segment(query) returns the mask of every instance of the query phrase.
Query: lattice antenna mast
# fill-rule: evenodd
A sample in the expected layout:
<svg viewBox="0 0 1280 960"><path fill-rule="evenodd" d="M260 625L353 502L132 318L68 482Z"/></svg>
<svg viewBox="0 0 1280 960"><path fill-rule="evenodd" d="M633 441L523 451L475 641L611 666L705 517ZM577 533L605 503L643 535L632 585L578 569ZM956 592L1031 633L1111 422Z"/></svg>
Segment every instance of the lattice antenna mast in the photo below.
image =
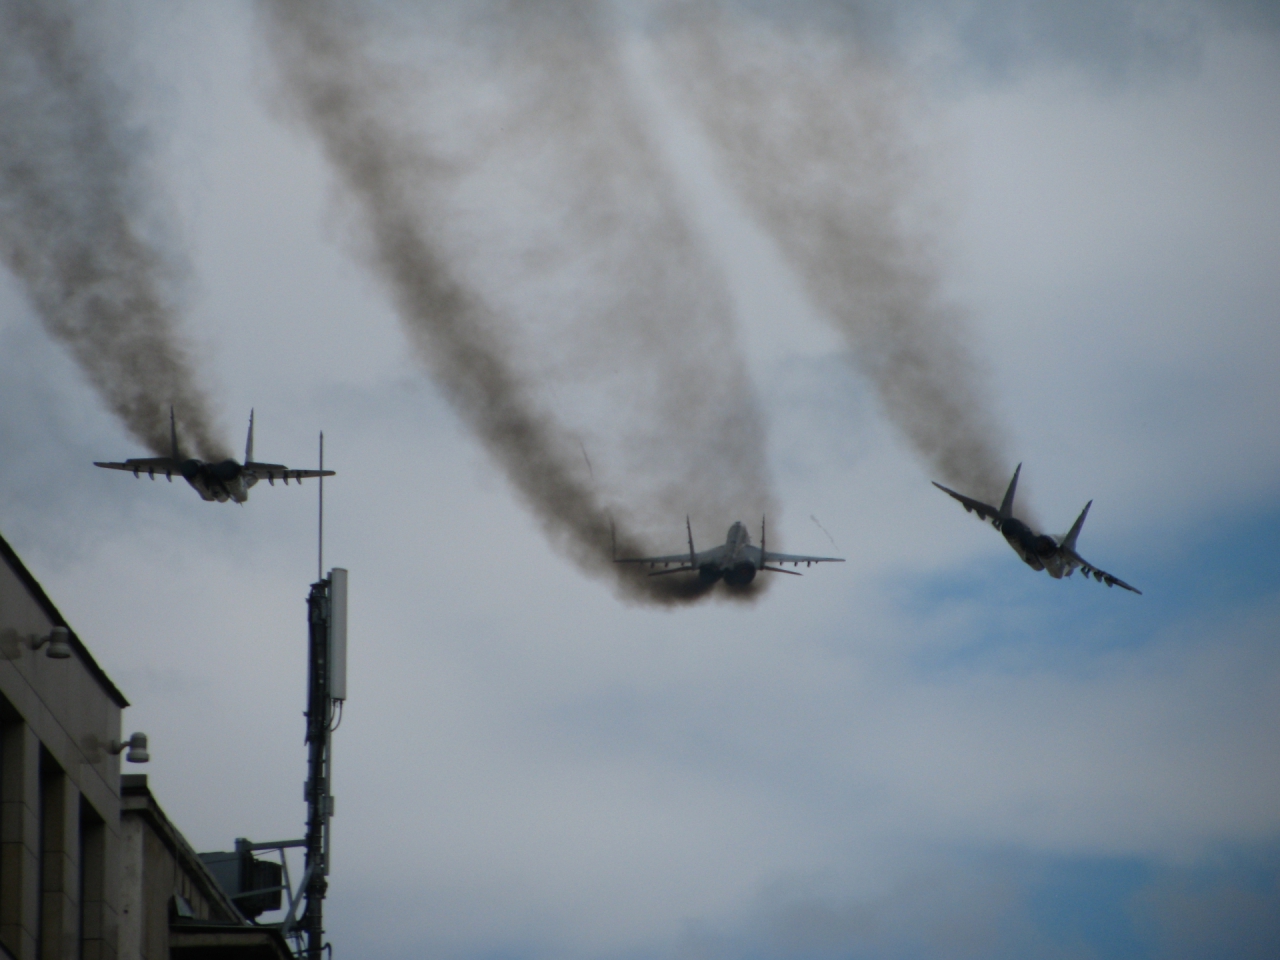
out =
<svg viewBox="0 0 1280 960"><path fill-rule="evenodd" d="M317 577L318 581L323 579L323 554L324 532L324 441L323 430L319 435L319 476L318 481L319 485L318 506L318 544Z"/></svg>
<svg viewBox="0 0 1280 960"><path fill-rule="evenodd" d="M304 879L302 885L307 906L297 926L305 941L303 955L309 960L320 960L324 950L323 906L330 867L330 821L334 812L334 799L331 793L332 740L346 697L347 570L335 567L328 577L313 584L308 598L310 645L307 713L308 778L305 787L307 818Z"/></svg>
<svg viewBox="0 0 1280 960"><path fill-rule="evenodd" d="M321 960L324 950L323 906L330 867L330 822L334 812L334 799L331 791L332 735L340 720L346 696L347 599L348 570L334 567L326 580L323 575L323 533L324 505L323 493L324 440L322 431L319 438L319 491L317 557L318 581L312 584L308 600L309 640L308 698L306 715L308 758L308 777L304 790L307 807L304 878L300 886L307 905L295 928L302 942L299 956L311 960Z"/></svg>

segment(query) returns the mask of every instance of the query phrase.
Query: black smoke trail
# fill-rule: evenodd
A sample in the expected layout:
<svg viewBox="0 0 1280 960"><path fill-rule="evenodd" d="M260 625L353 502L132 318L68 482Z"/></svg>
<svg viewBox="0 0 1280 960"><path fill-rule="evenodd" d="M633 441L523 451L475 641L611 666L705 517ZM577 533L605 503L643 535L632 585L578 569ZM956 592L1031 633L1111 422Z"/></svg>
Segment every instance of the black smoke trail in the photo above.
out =
<svg viewBox="0 0 1280 960"><path fill-rule="evenodd" d="M816 304L845 337L854 362L875 387L886 415L905 435L938 477L980 495L998 496L1009 473L980 369L967 345L964 318L940 295L939 268L925 229L910 216L920 182L920 157L914 147L911 123L917 116L910 86L886 56L862 44L853 30L824 30L820 18L763 15L743 6L693 2L670 4L654 36L675 84L720 151L735 187L803 279Z"/></svg>
<svg viewBox="0 0 1280 960"><path fill-rule="evenodd" d="M173 406L184 443L209 460L227 455L178 331L172 277L165 258L143 227L151 187L140 167L121 92L112 83L83 18L84 10L63 0L0 0L0 255L19 279L49 333L66 345L107 406L139 441L158 454L170 452L169 409Z"/></svg>
<svg viewBox="0 0 1280 960"><path fill-rule="evenodd" d="M263 10L286 101L318 139L353 206L363 253L388 290L426 367L557 543L587 572L614 574L624 596L645 602L678 603L707 593L688 577L648 578L641 569L612 563L615 527L617 556L680 552L684 514L709 533L724 531L733 520L770 511L763 430L719 285L705 268L632 105L606 24L595 3L445 3L424 11L394 4L355 8L321 2L264 1ZM410 37L409 63L396 63L400 36Z"/></svg>

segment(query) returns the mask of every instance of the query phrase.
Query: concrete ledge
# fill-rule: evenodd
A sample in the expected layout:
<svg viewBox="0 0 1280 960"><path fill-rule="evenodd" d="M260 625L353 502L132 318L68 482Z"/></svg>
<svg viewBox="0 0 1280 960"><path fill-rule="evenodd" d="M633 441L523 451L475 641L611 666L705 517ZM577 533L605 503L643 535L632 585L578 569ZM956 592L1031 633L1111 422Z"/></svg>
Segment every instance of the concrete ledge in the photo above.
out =
<svg viewBox="0 0 1280 960"><path fill-rule="evenodd" d="M170 926L170 960L292 960L292 955L285 940L278 930L272 927L229 926L185 923L179 922Z"/></svg>

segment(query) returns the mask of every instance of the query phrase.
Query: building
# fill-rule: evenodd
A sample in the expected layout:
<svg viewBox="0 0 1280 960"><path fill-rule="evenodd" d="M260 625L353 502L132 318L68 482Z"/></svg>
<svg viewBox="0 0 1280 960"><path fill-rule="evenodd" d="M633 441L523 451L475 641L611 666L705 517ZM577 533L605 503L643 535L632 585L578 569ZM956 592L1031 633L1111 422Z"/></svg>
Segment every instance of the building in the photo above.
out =
<svg viewBox="0 0 1280 960"><path fill-rule="evenodd" d="M135 761L146 761L146 737L121 740L121 712L129 705L6 541L0 538L0 787L0 957L9 960L221 960L291 957L277 929L248 922L157 804L143 775L121 776L121 754Z"/></svg>
<svg viewBox="0 0 1280 960"><path fill-rule="evenodd" d="M253 925L246 919L178 830L173 826L150 793L146 775L127 774L122 777L121 822L119 957L146 960L221 960L278 960L292 955L276 927Z"/></svg>

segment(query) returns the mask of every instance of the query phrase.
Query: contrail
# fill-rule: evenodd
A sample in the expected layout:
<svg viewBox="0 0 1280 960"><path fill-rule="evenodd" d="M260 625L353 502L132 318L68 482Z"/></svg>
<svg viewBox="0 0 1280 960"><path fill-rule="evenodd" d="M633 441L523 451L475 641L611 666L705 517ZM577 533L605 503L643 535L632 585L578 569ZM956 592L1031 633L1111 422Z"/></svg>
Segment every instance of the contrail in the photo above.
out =
<svg viewBox="0 0 1280 960"><path fill-rule="evenodd" d="M112 83L90 39L91 29L77 29L78 7L63 0L0 0L0 255L19 279L48 332L66 345L103 400L133 436L157 454L169 453L169 408L174 407L184 444L207 459L222 459L228 448L216 431L207 400L197 385L188 352L177 332L171 270L141 225L153 211L144 206L148 190L129 139L124 100Z"/></svg>
<svg viewBox="0 0 1280 960"><path fill-rule="evenodd" d="M811 514L810 519L824 534L836 549L840 549L839 548L831 534L825 529L815 516Z"/></svg>
<svg viewBox="0 0 1280 960"><path fill-rule="evenodd" d="M619 558L680 550L685 513L706 533L771 510L762 421L736 344L725 295L693 241L628 95L613 39L596 3L573 0L352 7L318 1L264 0L262 10L287 101L319 141L353 206L363 254L387 288L427 369L542 522L547 535L587 572L615 576L624 598L668 604L703 596L706 588L683 577L648 578L631 566L612 564L614 540ZM401 37L411 38L408 62L396 62Z"/></svg>
<svg viewBox="0 0 1280 960"><path fill-rule="evenodd" d="M919 160L910 143L911 96L907 86L885 60L862 51L852 30L822 29L797 14L750 12L744 7L692 0L666 6L654 38L678 90L718 146L735 187L801 276L816 304L846 338L853 359L876 389L885 412L927 462L934 475L976 493L998 496L1009 473L997 439L1001 434L986 398L980 369L965 346L964 319L940 297L938 271L924 234L909 223L909 206L918 187Z"/></svg>

